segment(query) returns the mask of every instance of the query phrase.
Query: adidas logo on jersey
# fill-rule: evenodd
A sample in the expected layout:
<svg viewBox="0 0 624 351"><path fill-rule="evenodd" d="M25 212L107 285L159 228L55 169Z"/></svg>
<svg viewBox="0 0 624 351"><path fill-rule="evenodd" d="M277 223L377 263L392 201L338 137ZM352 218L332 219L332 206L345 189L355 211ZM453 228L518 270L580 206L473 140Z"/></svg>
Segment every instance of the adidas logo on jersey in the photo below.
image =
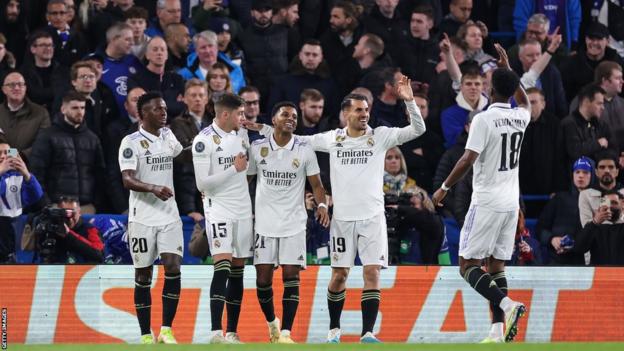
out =
<svg viewBox="0 0 624 351"><path fill-rule="evenodd" d="M150 151L148 149L145 153L145 156L151 155Z"/></svg>
<svg viewBox="0 0 624 351"><path fill-rule="evenodd" d="M336 147L342 147L344 146L340 143L338 143L337 142Z"/></svg>
<svg viewBox="0 0 624 351"><path fill-rule="evenodd" d="M216 150L217 152L222 151L224 150L219 146L218 146Z"/></svg>
<svg viewBox="0 0 624 351"><path fill-rule="evenodd" d="M298 259L299 261L303 261L304 259L303 255L300 255Z"/></svg>
<svg viewBox="0 0 624 351"><path fill-rule="evenodd" d="M259 164L266 165L266 161L263 159L262 159Z"/></svg>

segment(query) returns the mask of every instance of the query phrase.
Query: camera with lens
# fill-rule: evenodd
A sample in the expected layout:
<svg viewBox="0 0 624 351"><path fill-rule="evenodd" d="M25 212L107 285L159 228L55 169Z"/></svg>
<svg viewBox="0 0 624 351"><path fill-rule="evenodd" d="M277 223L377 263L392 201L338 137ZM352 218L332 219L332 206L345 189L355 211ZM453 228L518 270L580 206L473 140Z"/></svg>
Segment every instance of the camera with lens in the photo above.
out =
<svg viewBox="0 0 624 351"><path fill-rule="evenodd" d="M385 213L388 237L389 259L390 263L394 263L398 262L400 253L401 237L401 233L398 233L401 222L401 216L397 207L398 206L410 206L412 194L403 192L398 194L394 193L387 193L384 195Z"/></svg>
<svg viewBox="0 0 624 351"><path fill-rule="evenodd" d="M57 254L58 239L63 237L67 234L65 225L69 223L69 219L73 216L73 210L70 209L56 208L47 205L42 211L34 220L34 232L37 239L37 245L38 253L44 263L53 263L56 252Z"/></svg>

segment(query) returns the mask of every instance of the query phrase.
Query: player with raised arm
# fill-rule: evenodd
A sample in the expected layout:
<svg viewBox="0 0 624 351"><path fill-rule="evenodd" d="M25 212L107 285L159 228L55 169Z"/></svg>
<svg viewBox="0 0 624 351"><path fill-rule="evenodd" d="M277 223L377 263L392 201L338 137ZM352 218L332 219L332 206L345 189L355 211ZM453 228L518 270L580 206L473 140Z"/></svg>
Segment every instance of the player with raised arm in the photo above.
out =
<svg viewBox="0 0 624 351"><path fill-rule="evenodd" d="M122 140L119 151L119 163L124 186L130 190L129 204L128 233L129 243L135 271L135 280L134 301L141 332L141 343L146 344L154 343L150 325L151 315L151 285L154 261L159 255L165 271L165 280L162 293L162 325L158 339L158 343L175 344L176 340L171 329L172 323L176 313L181 287L180 269L184 247L181 221L173 192L173 159L182 152L182 146L171 131L165 127L167 119L167 108L161 94L157 92L148 92L140 97L137 103L137 108L140 121L139 130L127 136Z"/></svg>
<svg viewBox="0 0 624 351"><path fill-rule="evenodd" d="M212 328L211 343L241 343L236 331L243 295L243 276L245 259L253 255L253 228L251 202L246 178L248 142L247 134L240 131L240 120L244 118L244 101L237 95L226 93L215 103L216 117L211 125L203 130L194 138L192 150L197 186L203 197L206 226L210 250L214 263L214 272L210 290L210 305ZM222 317L225 302L227 305L227 328L225 338L222 329Z"/></svg>
<svg viewBox="0 0 624 351"><path fill-rule="evenodd" d="M325 133L299 137L311 144L315 151L330 153L330 176L334 206L333 216L330 230L330 240L332 275L328 289L328 306L330 317L330 328L327 341L331 343L339 343L341 338L340 319L346 295L346 282L350 269L358 253L363 266L364 288L361 299L363 325L360 341L364 343L374 343L381 342L373 335L373 329L378 312L381 294L379 283L380 269L388 265L388 248L383 189L383 175L386 150L416 138L425 132L425 123L415 102L409 79L403 75L397 84L397 96L405 102L411 125L401 128L380 127L373 129L367 125L370 117L368 103L364 96L356 94L347 95L341 104L341 111L348 125L344 128L333 130ZM262 135L269 135L273 128L264 125L261 130ZM259 127L248 124L251 129Z"/></svg>
<svg viewBox="0 0 624 351"><path fill-rule="evenodd" d="M479 113L473 118L464 153L442 185L433 195L433 203L440 206L448 190L473 167L473 192L470 207L460 234L459 261L461 275L476 291L490 301L493 317L493 323L489 336L482 342L511 342L516 335L519 318L523 316L526 310L524 305L507 297L507 282L505 276L505 261L512 257L519 207L519 191L518 168L520 151L524 132L530 121L530 106L528 98L517 75L510 69L505 51L499 44L495 46L500 58L498 65L492 76L491 104L486 111ZM483 259L488 259L488 273L481 269ZM518 106L512 109L509 101L512 95Z"/></svg>
<svg viewBox="0 0 624 351"><path fill-rule="evenodd" d="M329 223L328 209L326 204L325 191L320 178L320 171L315 153L311 146L293 133L297 126L297 107L291 102L280 102L273 107L272 120L275 129L271 135L252 144L250 155L248 174L249 178L256 175L257 181L255 209L255 246L254 263L257 274L256 282L258 299L269 327L270 341L274 343L294 343L290 336L299 301L299 271L305 267L306 253L306 231L307 213L304 204L305 183L307 178L311 186L318 206L317 217L322 226L328 227ZM283 311L281 330L280 323L274 312L272 283L274 269L281 265L284 290L282 301Z"/></svg>

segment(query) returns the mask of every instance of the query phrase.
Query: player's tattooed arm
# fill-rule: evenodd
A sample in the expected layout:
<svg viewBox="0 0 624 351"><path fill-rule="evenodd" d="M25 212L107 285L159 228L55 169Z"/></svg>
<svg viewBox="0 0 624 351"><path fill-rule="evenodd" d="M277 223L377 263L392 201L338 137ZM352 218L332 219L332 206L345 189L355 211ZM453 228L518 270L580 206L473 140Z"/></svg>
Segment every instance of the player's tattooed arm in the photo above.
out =
<svg viewBox="0 0 624 351"><path fill-rule="evenodd" d="M136 178L136 170L123 170L122 173L122 179L125 189L131 190L139 192L152 193L161 200L165 201L173 196L173 191L165 186L161 186L153 184L145 183Z"/></svg>

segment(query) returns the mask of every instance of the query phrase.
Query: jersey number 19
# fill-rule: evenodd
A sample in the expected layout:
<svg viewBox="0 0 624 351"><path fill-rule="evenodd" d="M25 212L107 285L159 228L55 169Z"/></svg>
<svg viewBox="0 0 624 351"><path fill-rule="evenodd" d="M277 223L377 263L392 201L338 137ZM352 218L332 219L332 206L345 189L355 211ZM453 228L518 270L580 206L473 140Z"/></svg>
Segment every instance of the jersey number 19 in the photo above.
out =
<svg viewBox="0 0 624 351"><path fill-rule="evenodd" d="M498 171L505 171L512 170L518 166L519 160L520 150L522 142L523 136L523 132L515 132L510 135L507 133L501 133L502 140L501 147L501 162Z"/></svg>

